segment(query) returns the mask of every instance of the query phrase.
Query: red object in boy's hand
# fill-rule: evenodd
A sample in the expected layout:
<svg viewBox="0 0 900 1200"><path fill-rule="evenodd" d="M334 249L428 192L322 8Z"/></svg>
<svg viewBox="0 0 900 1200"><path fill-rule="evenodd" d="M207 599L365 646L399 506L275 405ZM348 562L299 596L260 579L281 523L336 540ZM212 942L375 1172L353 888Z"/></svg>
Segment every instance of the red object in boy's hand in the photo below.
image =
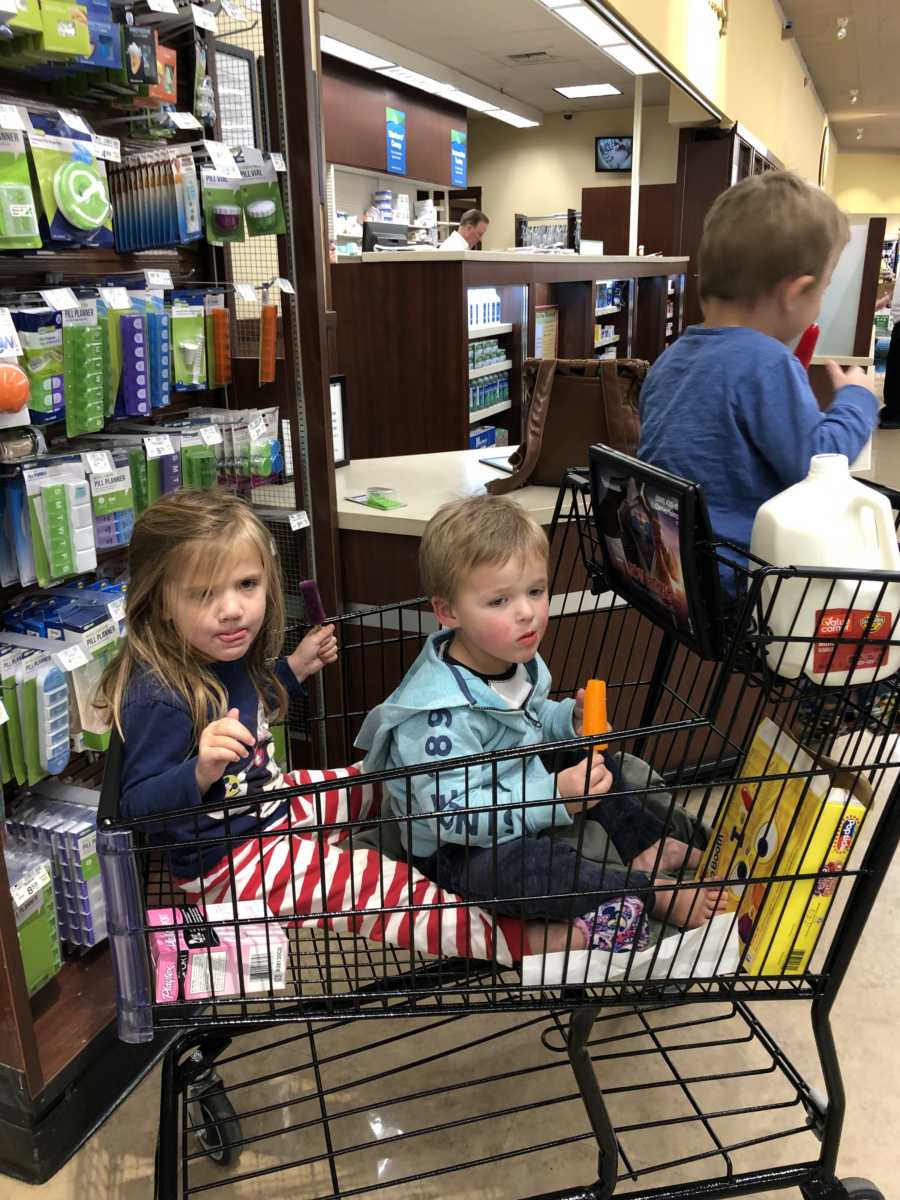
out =
<svg viewBox="0 0 900 1200"><path fill-rule="evenodd" d="M813 323L802 333L794 352L805 369L809 369L820 332L819 324Z"/></svg>

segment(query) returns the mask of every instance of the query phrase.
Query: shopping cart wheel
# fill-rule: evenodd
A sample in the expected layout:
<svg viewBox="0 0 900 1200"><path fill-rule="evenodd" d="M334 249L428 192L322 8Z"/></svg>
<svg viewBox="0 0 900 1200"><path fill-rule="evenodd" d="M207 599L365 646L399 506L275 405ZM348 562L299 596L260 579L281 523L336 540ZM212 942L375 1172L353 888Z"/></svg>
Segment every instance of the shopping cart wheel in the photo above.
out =
<svg viewBox="0 0 900 1200"><path fill-rule="evenodd" d="M191 1123L198 1127L194 1133L209 1158L219 1166L227 1166L236 1163L239 1157L242 1138L241 1126L234 1109L218 1080L206 1090L191 1097Z"/></svg>
<svg viewBox="0 0 900 1200"><path fill-rule="evenodd" d="M849 1200L885 1200L883 1194L869 1181L857 1178L843 1180L842 1183Z"/></svg>

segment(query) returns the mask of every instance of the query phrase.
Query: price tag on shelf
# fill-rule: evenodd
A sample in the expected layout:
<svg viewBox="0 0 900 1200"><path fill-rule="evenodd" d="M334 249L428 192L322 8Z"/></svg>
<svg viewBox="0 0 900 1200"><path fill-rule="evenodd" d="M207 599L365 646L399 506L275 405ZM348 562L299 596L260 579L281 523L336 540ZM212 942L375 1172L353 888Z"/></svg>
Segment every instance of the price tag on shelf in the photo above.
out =
<svg viewBox="0 0 900 1200"><path fill-rule="evenodd" d="M125 618L125 601L123 597L119 597L109 603L107 607L111 619L119 623L123 622Z"/></svg>
<svg viewBox="0 0 900 1200"><path fill-rule="evenodd" d="M165 289L172 289L174 286L171 271L166 269L146 269L144 273L146 285L149 288L157 287Z"/></svg>
<svg viewBox="0 0 900 1200"><path fill-rule="evenodd" d="M308 527L310 523L306 511L297 511L289 514L289 523L291 530L295 532Z"/></svg>
<svg viewBox="0 0 900 1200"><path fill-rule="evenodd" d="M17 356L22 356L22 347L9 308L0 308L0 357Z"/></svg>
<svg viewBox="0 0 900 1200"><path fill-rule="evenodd" d="M295 294L295 290L290 280L282 277L277 277L274 282L275 286L282 292L291 295Z"/></svg>
<svg viewBox="0 0 900 1200"><path fill-rule="evenodd" d="M12 131L25 132L25 126L20 112L16 105L8 104L0 104L0 129Z"/></svg>
<svg viewBox="0 0 900 1200"><path fill-rule="evenodd" d="M167 114L172 124L178 129L185 130L202 129L203 127L200 121L190 112L186 112L172 111Z"/></svg>
<svg viewBox="0 0 900 1200"><path fill-rule="evenodd" d="M59 109L59 115L69 127L77 132L88 135L93 138L93 132L84 119L78 114L69 110Z"/></svg>
<svg viewBox="0 0 900 1200"><path fill-rule="evenodd" d="M116 468L111 454L106 451L89 451L84 456L88 469L91 474L102 474L115 472Z"/></svg>
<svg viewBox="0 0 900 1200"><path fill-rule="evenodd" d="M214 14L205 9L198 4L192 3L190 7L195 23L198 28L204 29L214 34L218 34L218 29L217 20Z"/></svg>
<svg viewBox="0 0 900 1200"><path fill-rule="evenodd" d="M0 726L8 722L9 718L8 712L5 706L1 700L0 703Z"/></svg>
<svg viewBox="0 0 900 1200"><path fill-rule="evenodd" d="M234 285L235 294L241 299L250 303L258 302L258 299L255 287L250 283L236 282Z"/></svg>
<svg viewBox="0 0 900 1200"><path fill-rule="evenodd" d="M261 415L254 418L250 423L248 427L248 434L251 441L258 441L264 438L267 434L267 425L265 420Z"/></svg>
<svg viewBox="0 0 900 1200"><path fill-rule="evenodd" d="M286 172L287 169L285 160L282 154L273 151L269 156L271 162L276 172Z"/></svg>
<svg viewBox="0 0 900 1200"><path fill-rule="evenodd" d="M174 454L174 447L171 438L168 434L147 435L143 439L147 460L163 457L169 455Z"/></svg>
<svg viewBox="0 0 900 1200"><path fill-rule="evenodd" d="M149 10L157 13L171 15L178 15L178 9L175 0L146 0Z"/></svg>
<svg viewBox="0 0 900 1200"><path fill-rule="evenodd" d="M40 293L48 306L60 312L79 307L79 302L71 288L43 289Z"/></svg>
<svg viewBox="0 0 900 1200"><path fill-rule="evenodd" d="M131 307L131 300L129 292L126 288L118 286L119 287L101 287L98 289L101 297L109 308L117 311L126 310Z"/></svg>
<svg viewBox="0 0 900 1200"><path fill-rule="evenodd" d="M16 16L19 12L19 8L16 0L0 0L0 15Z"/></svg>
<svg viewBox="0 0 900 1200"><path fill-rule="evenodd" d="M222 0L222 10L233 20L241 22L246 22L248 18L242 9L232 0Z"/></svg>
<svg viewBox="0 0 900 1200"><path fill-rule="evenodd" d="M116 163L121 163L121 144L119 139L113 137L109 137L94 135L93 140L93 150L95 158Z"/></svg>
<svg viewBox="0 0 900 1200"><path fill-rule="evenodd" d="M56 653L52 657L62 671L67 673L89 664L90 660L81 643L74 643Z"/></svg>
<svg viewBox="0 0 900 1200"><path fill-rule="evenodd" d="M229 147L219 141L205 140L204 144L215 171L224 177L230 179L241 179L240 171Z"/></svg>
<svg viewBox="0 0 900 1200"><path fill-rule="evenodd" d="M214 425L205 426L200 429L200 436L203 443L209 446L219 445L223 443L223 436L218 426Z"/></svg>
<svg viewBox="0 0 900 1200"><path fill-rule="evenodd" d="M10 892L15 908L20 909L26 905L41 891L50 885L51 878L46 866L42 865L36 870L32 871L22 880L10 888ZM23 916L17 915L17 922L21 922Z"/></svg>

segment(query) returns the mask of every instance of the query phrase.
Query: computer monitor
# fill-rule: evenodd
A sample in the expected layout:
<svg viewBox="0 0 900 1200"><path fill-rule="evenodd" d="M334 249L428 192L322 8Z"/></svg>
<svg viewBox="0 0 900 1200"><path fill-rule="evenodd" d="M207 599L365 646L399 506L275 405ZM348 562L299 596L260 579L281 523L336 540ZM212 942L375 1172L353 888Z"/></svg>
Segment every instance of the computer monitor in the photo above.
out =
<svg viewBox="0 0 900 1200"><path fill-rule="evenodd" d="M383 222L364 222L363 227L363 252L371 252L378 246L389 248L396 247L405 248L408 243L407 232L408 226L399 224Z"/></svg>

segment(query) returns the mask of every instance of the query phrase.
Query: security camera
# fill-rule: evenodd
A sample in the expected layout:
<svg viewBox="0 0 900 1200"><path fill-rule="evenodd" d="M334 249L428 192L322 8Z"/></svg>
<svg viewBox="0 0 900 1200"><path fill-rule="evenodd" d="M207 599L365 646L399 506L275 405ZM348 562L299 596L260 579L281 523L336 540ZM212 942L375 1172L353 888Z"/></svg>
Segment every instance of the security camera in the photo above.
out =
<svg viewBox="0 0 900 1200"><path fill-rule="evenodd" d="M564 120L569 121L573 120L574 113L570 111L562 114Z"/></svg>
<svg viewBox="0 0 900 1200"><path fill-rule="evenodd" d="M784 19L782 23L782 40L786 40L794 38L794 21L790 19Z"/></svg>

